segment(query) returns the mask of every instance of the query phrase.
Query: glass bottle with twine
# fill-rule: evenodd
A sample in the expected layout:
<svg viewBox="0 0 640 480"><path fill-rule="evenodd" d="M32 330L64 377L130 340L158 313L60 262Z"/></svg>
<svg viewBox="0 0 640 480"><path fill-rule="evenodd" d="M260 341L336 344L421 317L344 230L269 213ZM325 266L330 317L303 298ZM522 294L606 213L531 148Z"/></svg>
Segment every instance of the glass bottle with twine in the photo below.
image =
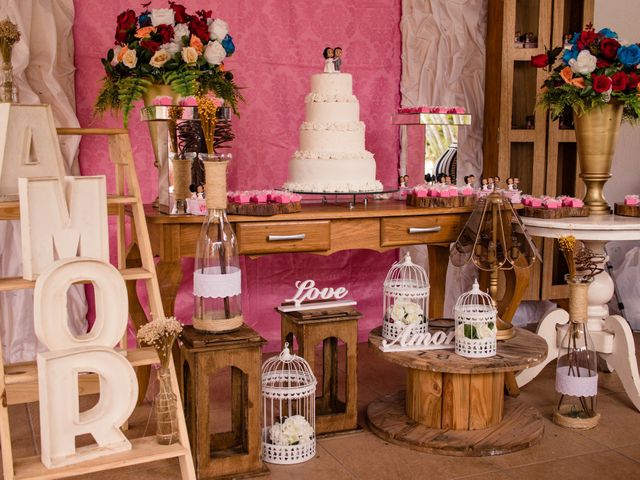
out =
<svg viewBox="0 0 640 480"><path fill-rule="evenodd" d="M2 66L0 82L0 102L5 103L18 103L18 91L14 82L11 58L13 45L20 40L20 33L16 25L11 22L8 18L0 21L0 54L2 57Z"/></svg>
<svg viewBox="0 0 640 480"><path fill-rule="evenodd" d="M555 387L558 399L553 415L554 423L568 428L587 429L595 427L599 423L600 414L596 412L596 404L598 383L597 364L597 352L587 327L588 315L588 289L599 269L594 267L598 256L593 254L586 248L578 249L575 237L560 237L559 244L569 267L569 273L565 276L569 289L569 321L566 332L563 337L557 362Z"/></svg>
<svg viewBox="0 0 640 480"><path fill-rule="evenodd" d="M154 320L144 325L138 330L137 337L141 345L153 346L159 358L160 364L157 374L159 385L159 391L154 400L154 407L156 415L156 438L158 443L162 445L171 445L179 440L177 416L177 396L173 391L172 387L170 366L172 347L175 340L182 330L182 326L173 316Z"/></svg>
<svg viewBox="0 0 640 480"><path fill-rule="evenodd" d="M208 211L196 248L193 292L194 296L194 308L193 325L196 330L218 333L235 330L241 327L243 323L241 304L241 274L237 242L234 232L227 218L226 210L227 206L226 170L232 154L216 154L214 145L217 109L222 106L222 102L211 95L198 97L198 110L207 150L207 154L199 154L205 168L205 200Z"/></svg>

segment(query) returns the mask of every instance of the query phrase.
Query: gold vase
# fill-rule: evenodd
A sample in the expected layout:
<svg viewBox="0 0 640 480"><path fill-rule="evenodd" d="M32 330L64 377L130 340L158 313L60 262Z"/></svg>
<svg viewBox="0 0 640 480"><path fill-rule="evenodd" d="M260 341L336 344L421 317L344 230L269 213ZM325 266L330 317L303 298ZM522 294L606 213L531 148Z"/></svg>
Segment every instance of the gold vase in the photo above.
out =
<svg viewBox="0 0 640 480"><path fill-rule="evenodd" d="M148 121L147 123L150 135L155 160L153 165L159 170L163 155L162 149L166 149L166 145L161 145L158 143L159 137L164 132L166 135L166 126L164 121ZM162 84L152 84L143 94L143 100L145 107L151 106L154 99L160 96L168 96L173 99L172 104L177 105L179 102L180 95L174 91L170 85ZM158 208L160 199L156 198L153 203L153 207ZM161 141L168 142L166 138Z"/></svg>
<svg viewBox="0 0 640 480"><path fill-rule="evenodd" d="M587 187L584 199L585 205L589 207L589 214L594 215L610 214L610 208L603 194L603 187L611 176L611 166L622 118L623 106L619 104L611 104L601 107L597 107L585 112L580 116L574 114L574 120L580 172L580 176Z"/></svg>

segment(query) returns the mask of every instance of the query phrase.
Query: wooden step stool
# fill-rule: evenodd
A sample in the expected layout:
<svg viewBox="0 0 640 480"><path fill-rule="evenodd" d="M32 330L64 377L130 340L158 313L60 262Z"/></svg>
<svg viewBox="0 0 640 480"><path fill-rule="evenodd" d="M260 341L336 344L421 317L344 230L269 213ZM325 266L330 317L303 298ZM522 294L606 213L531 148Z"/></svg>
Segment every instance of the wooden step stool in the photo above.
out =
<svg viewBox="0 0 640 480"><path fill-rule="evenodd" d="M323 342L322 381L322 395L316 398L316 434L318 434L357 429L357 349L358 319L363 315L352 307L337 307L281 313L281 329L283 342L287 341L293 350L293 336L298 340L298 354L306 360L315 373L315 348L318 343ZM342 340L346 348L346 389L344 402L338 399L338 340Z"/></svg>
<svg viewBox="0 0 640 480"><path fill-rule="evenodd" d="M238 330L229 333L211 334L197 331L191 326L185 326L181 338L182 388L186 422L198 479L217 477L253 475L269 472L261 460L261 381L262 347L266 342L259 334L245 324ZM211 434L210 429L210 377L219 370L231 366L231 431Z"/></svg>

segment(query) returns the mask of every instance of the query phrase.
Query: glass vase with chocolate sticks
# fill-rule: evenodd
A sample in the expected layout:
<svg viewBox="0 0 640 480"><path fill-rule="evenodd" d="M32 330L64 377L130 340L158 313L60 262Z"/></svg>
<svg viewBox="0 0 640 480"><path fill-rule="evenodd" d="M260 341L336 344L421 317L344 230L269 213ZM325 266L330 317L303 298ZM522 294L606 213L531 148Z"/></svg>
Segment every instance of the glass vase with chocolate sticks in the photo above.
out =
<svg viewBox="0 0 640 480"><path fill-rule="evenodd" d="M601 255L596 254L582 245L572 236L559 238L560 248L568 265L569 271L565 278L569 287L569 322L563 337L557 362L555 386L558 398L553 415L554 423L568 428L587 429L595 427L598 423L600 415L596 410L596 404L598 383L597 362L597 353L587 327L588 313L588 289L595 275L602 271L598 266L603 260Z"/></svg>
<svg viewBox="0 0 640 480"><path fill-rule="evenodd" d="M241 304L241 274L236 236L227 218L226 210L227 202L226 179L226 169L232 155L216 153L215 146L216 112L221 105L216 99L210 96L206 96L198 98L198 111L207 153L199 155L205 167L205 199L208 211L196 248L196 252L193 290L195 301L193 324L195 329L214 333L231 331L241 327L243 323Z"/></svg>

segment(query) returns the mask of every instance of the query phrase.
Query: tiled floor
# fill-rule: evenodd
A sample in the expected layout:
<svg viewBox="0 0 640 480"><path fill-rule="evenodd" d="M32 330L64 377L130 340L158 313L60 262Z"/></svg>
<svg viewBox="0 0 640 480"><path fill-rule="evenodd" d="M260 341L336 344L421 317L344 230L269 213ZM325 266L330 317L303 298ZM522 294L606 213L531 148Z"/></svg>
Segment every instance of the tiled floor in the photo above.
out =
<svg viewBox="0 0 640 480"><path fill-rule="evenodd" d="M561 428L549 421L554 400L554 364L549 365L537 378L523 389L520 398L537 407L546 419L544 436L540 444L526 450L508 455L479 458L465 458L430 455L391 445L381 440L366 429L365 411L369 402L385 394L404 388L404 369L386 362L369 350L366 344L359 345L359 422L365 428L355 433L337 435L319 440L317 457L303 464L288 466L269 466L271 479L335 479L414 479L427 478L431 480L461 478L478 480L501 479L580 479L640 479L640 414L629 401L616 374L600 373L599 411L603 414L600 424L595 430L579 432ZM89 479L150 479L159 480L180 478L177 461L165 461L83 477ZM18 407L11 412L14 445L17 455L34 455L33 445L25 407ZM138 408L131 422L131 435L140 435L144 431L149 413L149 405ZM37 433L37 405L30 405L30 413ZM635 334L636 349L640 349L640 334Z"/></svg>

